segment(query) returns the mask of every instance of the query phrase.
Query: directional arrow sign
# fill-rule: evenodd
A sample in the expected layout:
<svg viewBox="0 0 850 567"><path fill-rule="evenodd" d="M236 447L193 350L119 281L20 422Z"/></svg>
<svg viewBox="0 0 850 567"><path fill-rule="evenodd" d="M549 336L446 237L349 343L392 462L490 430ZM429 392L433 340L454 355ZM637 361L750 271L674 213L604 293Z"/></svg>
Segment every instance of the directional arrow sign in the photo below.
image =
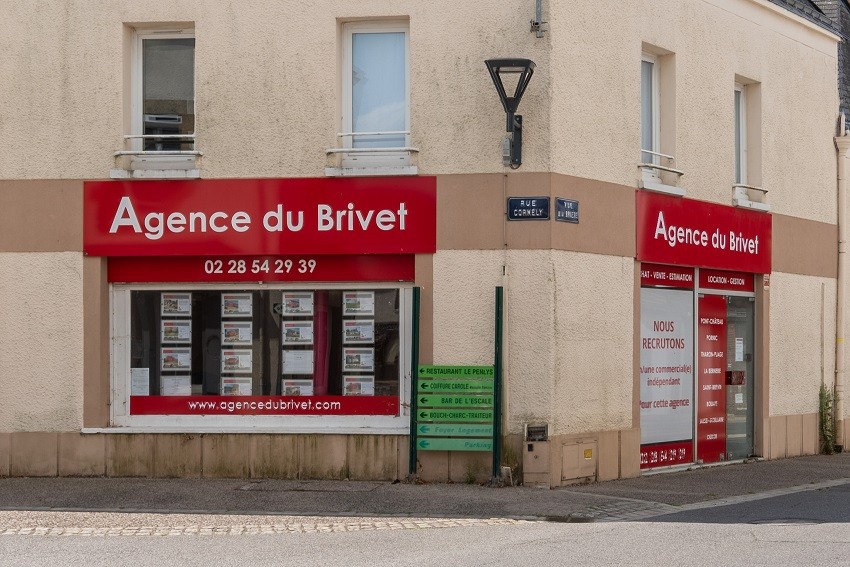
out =
<svg viewBox="0 0 850 567"><path fill-rule="evenodd" d="M425 421L458 422L458 421L467 422L492 422L493 418L493 410L478 410L474 409L464 410L453 410L433 409L419 411L417 415L420 420Z"/></svg>
<svg viewBox="0 0 850 567"><path fill-rule="evenodd" d="M493 408L493 397L489 395L481 396L440 394L434 395L421 395L417 396L420 407L468 407L481 406L489 408Z"/></svg>
<svg viewBox="0 0 850 567"><path fill-rule="evenodd" d="M492 437L493 433L493 425L463 424L423 424L418 426L417 430L419 435L424 436L466 437Z"/></svg>
<svg viewBox="0 0 850 567"><path fill-rule="evenodd" d="M432 439L422 439L417 442L418 449L423 450L452 451L492 451L493 447L493 443L492 439L450 439L434 438Z"/></svg>
<svg viewBox="0 0 850 567"><path fill-rule="evenodd" d="M419 367L419 378L488 378L492 379L494 376L494 366L440 366L426 365Z"/></svg>
<svg viewBox="0 0 850 567"><path fill-rule="evenodd" d="M492 380L483 379L471 380L465 379L463 380L422 380L418 382L418 389L420 393L431 393L444 392L464 394L471 393L492 393L494 389Z"/></svg>

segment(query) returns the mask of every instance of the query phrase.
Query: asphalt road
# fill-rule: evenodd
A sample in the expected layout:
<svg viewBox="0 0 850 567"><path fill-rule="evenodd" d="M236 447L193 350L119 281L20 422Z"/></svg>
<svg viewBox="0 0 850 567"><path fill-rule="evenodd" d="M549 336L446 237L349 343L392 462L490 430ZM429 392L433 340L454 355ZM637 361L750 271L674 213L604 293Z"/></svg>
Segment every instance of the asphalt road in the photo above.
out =
<svg viewBox="0 0 850 567"><path fill-rule="evenodd" d="M651 518L653 522L699 523L744 524L797 524L850 523L850 483L839 486L802 492L727 506L711 507ZM846 525L846 530L850 534L850 525ZM850 556L846 560L850 565Z"/></svg>
<svg viewBox="0 0 850 567"><path fill-rule="evenodd" d="M42 565L84 565L92 567L126 565L244 566L249 565L320 565L325 567L435 565L481 566L504 565L632 565L656 567L660 565L750 567L754 565L847 565L850 554L850 529L844 524L800 525L786 526L768 525L661 523L570 524L535 522L518 525L342 533L305 533L280 535L155 537L151 536L84 537L0 536L0 562L4 567Z"/></svg>

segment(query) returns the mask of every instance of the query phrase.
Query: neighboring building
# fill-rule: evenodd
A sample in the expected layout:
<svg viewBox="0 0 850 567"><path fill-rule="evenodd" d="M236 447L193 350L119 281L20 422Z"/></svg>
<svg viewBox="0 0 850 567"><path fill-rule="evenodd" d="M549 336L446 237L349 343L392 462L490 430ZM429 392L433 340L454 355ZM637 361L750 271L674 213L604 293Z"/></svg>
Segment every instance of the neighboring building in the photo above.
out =
<svg viewBox="0 0 850 567"><path fill-rule="evenodd" d="M846 0L813 0L814 3L830 21L829 25L833 26L842 39L838 47L838 84L841 110L846 116L850 114L850 6ZM820 17L816 16L818 20L820 23Z"/></svg>
<svg viewBox="0 0 850 567"><path fill-rule="evenodd" d="M417 359L421 364L490 366L495 358L496 288L504 288L502 463L524 469L527 481L548 484L636 476L641 469L758 457L775 458L818 452L818 387L834 384L839 304L836 122L838 113L836 33L768 0L643 0L601 10L597 1L544 2L542 38L529 30L533 1L403 2L223 2L201 8L194 2L36 3L10 0L1 26L0 142L0 475L206 476L391 479L407 476L411 439L418 441L417 472L425 480L480 480L492 475L488 451L429 451L449 444L488 449L487 395L425 397L411 376ZM537 65L517 111L522 115L522 165L517 170L501 165L506 116L483 61L495 58L527 58ZM526 444L526 426L542 426L546 433ZM447 414L463 425L440 424Z"/></svg>

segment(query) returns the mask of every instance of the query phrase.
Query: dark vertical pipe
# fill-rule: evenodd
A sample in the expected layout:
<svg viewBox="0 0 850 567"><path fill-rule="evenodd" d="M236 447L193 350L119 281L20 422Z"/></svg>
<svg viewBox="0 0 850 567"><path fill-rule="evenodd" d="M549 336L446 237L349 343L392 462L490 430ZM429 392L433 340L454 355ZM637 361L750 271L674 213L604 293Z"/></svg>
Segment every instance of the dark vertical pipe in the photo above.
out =
<svg viewBox="0 0 850 567"><path fill-rule="evenodd" d="M503 341L503 287L499 286L495 289L495 342L494 365L494 391L493 432L493 453L492 474L493 478L501 478L502 433L501 429L502 419L502 365L503 351L502 347Z"/></svg>
<svg viewBox="0 0 850 567"><path fill-rule="evenodd" d="M417 439L417 403L419 360L420 328L419 329L420 310L420 287L413 287L412 310L412 333L411 362L410 373L411 377L410 406L410 437L409 460L409 474L415 475L417 471L417 451L416 447Z"/></svg>

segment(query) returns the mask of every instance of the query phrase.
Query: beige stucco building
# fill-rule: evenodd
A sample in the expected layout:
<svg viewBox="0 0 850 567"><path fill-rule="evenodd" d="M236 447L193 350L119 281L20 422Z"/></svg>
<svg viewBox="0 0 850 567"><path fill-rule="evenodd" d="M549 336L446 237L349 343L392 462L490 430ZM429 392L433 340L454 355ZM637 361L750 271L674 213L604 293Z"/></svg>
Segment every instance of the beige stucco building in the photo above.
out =
<svg viewBox="0 0 850 567"><path fill-rule="evenodd" d="M400 479L408 474L411 433L418 427L415 364L494 365L495 287L505 289L501 412L502 464L525 469L527 482L549 483L637 476L641 469L752 457L778 458L818 452L818 391L843 379L839 253L839 160L837 72L837 35L765 0L543 1L544 33L529 32L533 1L401 2L266 2L137 1L96 4L11 0L0 28L0 298L0 475L230 476ZM522 166L514 170L501 162L506 117L483 61L502 57L530 59L537 64L518 109L523 121ZM416 472L427 480L483 480L491 475L491 452L418 450ZM312 400L310 410L190 410L197 401L283 403ZM549 217L510 221L509 198L545 199ZM279 230L263 216L282 202L284 211L306 212L305 224ZM747 240L736 250L709 243L714 230ZM547 441L524 442L526 425L547 425ZM575 211L559 220L558 198Z"/></svg>

